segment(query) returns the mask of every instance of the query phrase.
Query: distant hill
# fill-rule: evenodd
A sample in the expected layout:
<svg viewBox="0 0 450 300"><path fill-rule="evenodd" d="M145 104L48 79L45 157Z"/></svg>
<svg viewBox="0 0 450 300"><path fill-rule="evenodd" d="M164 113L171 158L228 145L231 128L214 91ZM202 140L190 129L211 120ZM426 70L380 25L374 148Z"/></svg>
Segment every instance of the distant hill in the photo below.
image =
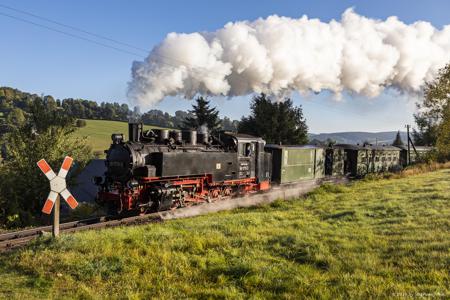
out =
<svg viewBox="0 0 450 300"><path fill-rule="evenodd" d="M339 143L355 144L362 143L365 141L369 141L370 143L387 144L391 144L396 137L397 131L389 131L387 132L345 132L327 133L313 134L309 134L309 140L312 141L314 140L325 141L329 139L333 140ZM400 132L403 142L406 143L407 139L406 132Z"/></svg>

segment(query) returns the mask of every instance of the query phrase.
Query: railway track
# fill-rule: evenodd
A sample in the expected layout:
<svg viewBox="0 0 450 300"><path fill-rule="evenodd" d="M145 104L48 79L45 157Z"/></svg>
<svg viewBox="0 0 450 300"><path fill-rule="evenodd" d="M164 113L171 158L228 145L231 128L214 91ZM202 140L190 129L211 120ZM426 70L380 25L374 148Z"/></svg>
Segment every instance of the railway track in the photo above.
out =
<svg viewBox="0 0 450 300"><path fill-rule="evenodd" d="M152 213L152 214L123 218L119 219L106 216L99 217L64 223L60 223L60 233L64 234L86 230L97 229L120 226L127 225L140 224L148 222L160 220L159 213ZM37 227L20 231L8 232L0 235L0 252L3 251L13 249L24 245L38 237L47 234L51 234L52 226L45 226Z"/></svg>
<svg viewBox="0 0 450 300"><path fill-rule="evenodd" d="M325 179L304 181L299 184L282 187L275 187L268 192L252 194L237 198L232 198L225 201L220 201L166 211L159 212L136 216L117 219L110 216L97 217L78 221L64 223L60 224L60 234L66 234L86 230L107 228L112 227L143 224L153 222L161 222L166 220L192 217L221 211L270 203L279 199L285 200L301 196L323 183L334 183L336 184L348 182L343 178ZM52 226L44 226L24 230L0 234L0 252L16 248L25 245L34 239L42 235L51 233Z"/></svg>

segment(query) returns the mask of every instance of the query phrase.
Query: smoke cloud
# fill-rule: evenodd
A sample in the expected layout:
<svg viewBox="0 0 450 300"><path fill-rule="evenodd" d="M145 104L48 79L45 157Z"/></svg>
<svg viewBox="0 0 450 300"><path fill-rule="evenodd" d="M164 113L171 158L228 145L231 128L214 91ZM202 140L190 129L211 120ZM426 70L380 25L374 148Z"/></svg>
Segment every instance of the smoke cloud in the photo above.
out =
<svg viewBox="0 0 450 300"><path fill-rule="evenodd" d="M368 18L357 14L350 8L342 14L340 22L332 20L328 24L306 16L296 19L274 15L263 19L230 23L215 32L171 33L153 49L144 61L134 61L132 68L132 79L129 85L128 95L134 104L149 108L167 96L179 95L190 99L196 94L234 96L263 92L274 95L282 95L295 91L303 93L331 90L338 97L344 90L370 97L378 96L385 88L393 87L407 93L420 91L425 82L433 79L440 68L450 61L450 24L439 30L427 22L419 21L408 25L393 16L383 21Z"/></svg>

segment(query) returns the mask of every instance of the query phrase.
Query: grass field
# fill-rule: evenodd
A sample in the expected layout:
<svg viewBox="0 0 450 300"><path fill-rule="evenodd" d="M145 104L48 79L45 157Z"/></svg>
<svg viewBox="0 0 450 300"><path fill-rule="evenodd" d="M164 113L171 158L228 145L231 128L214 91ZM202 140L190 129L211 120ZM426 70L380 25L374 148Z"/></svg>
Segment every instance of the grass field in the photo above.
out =
<svg viewBox="0 0 450 300"><path fill-rule="evenodd" d="M128 137L128 123L126 122L115 121L99 120L86 120L86 126L78 129L75 133L75 136L81 137L88 136L88 142L92 147L94 151L98 151L102 152L107 149L108 149L111 143L111 135L114 133L124 133L126 141ZM144 126L145 129L157 128L159 127Z"/></svg>
<svg viewBox="0 0 450 300"><path fill-rule="evenodd" d="M0 298L150 298L246 298L250 296L257 298L343 298L448 298L450 294L449 286L450 242L450 169L397 179L384 179L354 182L349 186L323 186L304 198L291 201L278 201L271 205L149 225L86 232L61 237L58 241L43 239L19 251L2 255L0 259Z"/></svg>

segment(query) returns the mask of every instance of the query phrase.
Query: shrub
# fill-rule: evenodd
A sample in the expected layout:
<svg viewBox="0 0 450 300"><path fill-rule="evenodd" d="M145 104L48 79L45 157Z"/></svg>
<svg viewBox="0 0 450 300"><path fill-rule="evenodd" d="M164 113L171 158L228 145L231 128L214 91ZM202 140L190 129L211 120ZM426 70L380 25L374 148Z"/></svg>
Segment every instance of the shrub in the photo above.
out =
<svg viewBox="0 0 450 300"><path fill-rule="evenodd" d="M22 128L15 130L7 136L7 147L8 159L4 161L0 168L0 223L10 227L24 226L31 225L40 220L42 205L49 192L48 181L36 165L37 161L44 157L57 173L66 154L72 156L75 161L70 173L74 175L82 169L91 158L91 150L85 139L74 138L72 127L59 127L53 126L35 135L31 129ZM69 183L73 180L74 176L68 175Z"/></svg>

